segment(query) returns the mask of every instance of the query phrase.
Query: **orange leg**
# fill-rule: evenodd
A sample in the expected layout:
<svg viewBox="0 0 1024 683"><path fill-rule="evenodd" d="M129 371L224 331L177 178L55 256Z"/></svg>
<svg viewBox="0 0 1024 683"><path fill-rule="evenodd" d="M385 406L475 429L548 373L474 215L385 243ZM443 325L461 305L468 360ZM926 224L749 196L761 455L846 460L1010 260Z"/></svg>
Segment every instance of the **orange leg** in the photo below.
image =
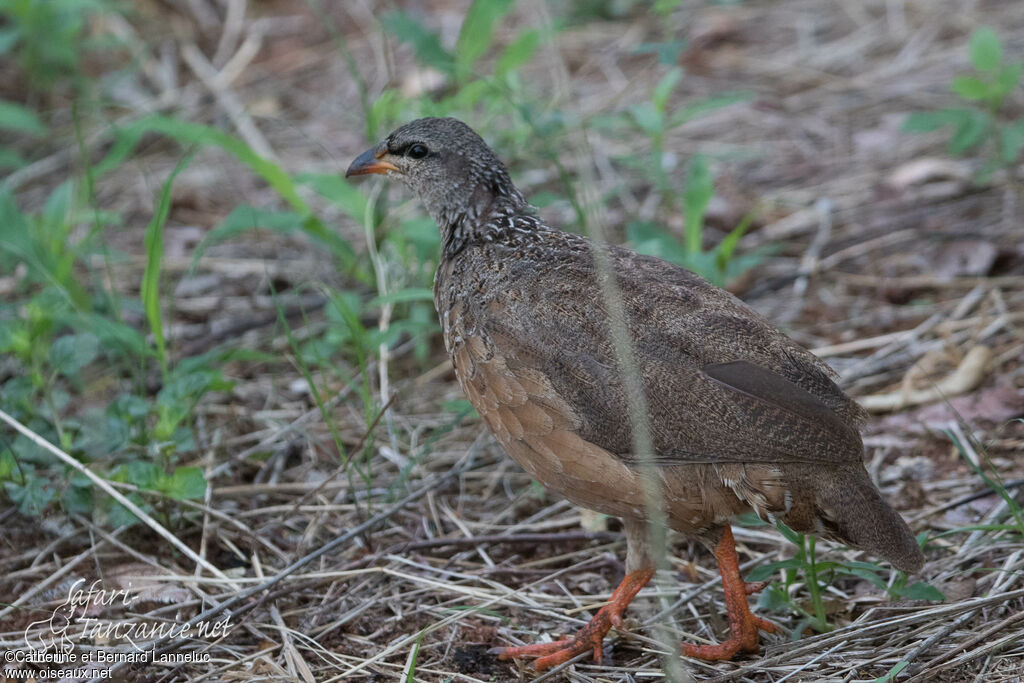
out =
<svg viewBox="0 0 1024 683"><path fill-rule="evenodd" d="M576 633L573 637L553 642L517 647L494 648L490 652L498 655L499 659L524 658L537 658L533 663L535 670L540 671L563 663L582 653L592 650L596 662L600 664L603 658L602 641L612 626L620 627L622 614L637 594L650 580L654 574L654 569L650 568L633 572L625 576L612 595L608 604L600 609L590 622Z"/></svg>
<svg viewBox="0 0 1024 683"><path fill-rule="evenodd" d="M753 653L759 652L759 629L771 633L778 632L778 627L770 622L757 617L750 612L746 596L754 593L764 588L768 582L747 584L742 580L739 570L739 563L731 528L727 525L719 542L714 551L722 578L730 628L730 638L718 645L701 645L683 644L683 653L687 656L707 660L731 660L738 652Z"/></svg>

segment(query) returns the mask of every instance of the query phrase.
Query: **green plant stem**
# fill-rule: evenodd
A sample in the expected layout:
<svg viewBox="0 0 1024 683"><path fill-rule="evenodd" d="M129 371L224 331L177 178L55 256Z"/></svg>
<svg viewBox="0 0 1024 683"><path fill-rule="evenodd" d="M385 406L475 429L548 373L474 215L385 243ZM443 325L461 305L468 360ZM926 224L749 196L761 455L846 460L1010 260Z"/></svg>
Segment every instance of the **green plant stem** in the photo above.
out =
<svg viewBox="0 0 1024 683"><path fill-rule="evenodd" d="M671 211L675 208L675 194L669 191L669 179L664 166L664 131L657 134L653 135L651 139L652 151L652 171L654 172L656 184L662 200L667 204L667 209Z"/></svg>
<svg viewBox="0 0 1024 683"><path fill-rule="evenodd" d="M815 551L816 538L812 536L806 537L807 547L806 553L807 563L806 567L807 585L812 601L817 630L822 632L831 630L827 622L822 595L821 587L818 580Z"/></svg>
<svg viewBox="0 0 1024 683"><path fill-rule="evenodd" d="M44 390L44 399L51 413L51 420L57 434L59 442L62 448L67 448L68 444L66 442L65 435L60 417L52 396L53 381L52 380Z"/></svg>

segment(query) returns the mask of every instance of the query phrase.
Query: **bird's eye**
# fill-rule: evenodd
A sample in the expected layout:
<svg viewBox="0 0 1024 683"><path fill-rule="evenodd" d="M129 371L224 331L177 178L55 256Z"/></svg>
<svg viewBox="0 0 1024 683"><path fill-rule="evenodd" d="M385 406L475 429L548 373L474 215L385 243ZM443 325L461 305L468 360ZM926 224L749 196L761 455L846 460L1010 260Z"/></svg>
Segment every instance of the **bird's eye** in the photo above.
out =
<svg viewBox="0 0 1024 683"><path fill-rule="evenodd" d="M423 144L413 144L408 149L405 156L415 159L422 159L428 155L428 149Z"/></svg>

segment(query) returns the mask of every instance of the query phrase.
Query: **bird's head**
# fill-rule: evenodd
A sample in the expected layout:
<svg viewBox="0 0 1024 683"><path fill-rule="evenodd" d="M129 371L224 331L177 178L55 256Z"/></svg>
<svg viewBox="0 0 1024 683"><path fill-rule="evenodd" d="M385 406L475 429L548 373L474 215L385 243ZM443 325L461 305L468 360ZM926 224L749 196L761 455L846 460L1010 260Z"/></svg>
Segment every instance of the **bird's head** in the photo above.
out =
<svg viewBox="0 0 1024 683"><path fill-rule="evenodd" d="M368 174L381 174L398 178L420 197L429 213L443 230L465 219L472 220L486 213L497 199L507 199L519 203L526 202L512 183L504 166L478 134L465 124L455 118L421 118L399 127L380 143L357 157L346 171L346 177Z"/></svg>

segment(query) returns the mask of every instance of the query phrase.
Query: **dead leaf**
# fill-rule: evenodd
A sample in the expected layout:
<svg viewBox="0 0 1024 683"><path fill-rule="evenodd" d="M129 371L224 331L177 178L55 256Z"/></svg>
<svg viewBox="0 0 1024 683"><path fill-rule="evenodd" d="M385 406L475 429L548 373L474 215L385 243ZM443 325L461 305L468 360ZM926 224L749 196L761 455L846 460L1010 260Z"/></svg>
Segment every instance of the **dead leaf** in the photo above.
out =
<svg viewBox="0 0 1024 683"><path fill-rule="evenodd" d="M401 82L400 87L402 94L408 99L439 90L445 85L446 79L444 73L429 67L411 69Z"/></svg>
<svg viewBox="0 0 1024 683"><path fill-rule="evenodd" d="M875 423L871 431L882 433L921 433L943 429L951 422L957 420L958 416L969 424L974 424L981 420L999 423L1018 417L1024 416L1024 391L1008 386L999 386L951 399L948 403L941 401L916 409L887 417Z"/></svg>
<svg viewBox="0 0 1024 683"><path fill-rule="evenodd" d="M147 564L139 563L128 563L117 567L105 574L105 581L129 592L133 600L166 604L188 600L192 595L187 589L178 584L171 582L169 576L173 570L153 567Z"/></svg>
<svg viewBox="0 0 1024 683"><path fill-rule="evenodd" d="M922 481L931 481L934 471L935 465L932 459L924 456L900 456L893 465L884 468L880 478L883 483L895 481L911 480Z"/></svg>
<svg viewBox="0 0 1024 683"><path fill-rule="evenodd" d="M983 276L989 273L999 254L999 248L992 243L980 240L959 240L947 244L936 254L933 270L936 277L948 281L956 277L967 276Z"/></svg>
<svg viewBox="0 0 1024 683"><path fill-rule="evenodd" d="M976 579L968 577L969 578L958 579L947 581L941 584L939 588L946 597L949 603L955 603L973 597L976 585Z"/></svg>
<svg viewBox="0 0 1024 683"><path fill-rule="evenodd" d="M912 187L923 185L930 182L951 180L962 181L967 181L971 179L971 171L969 165L964 162L948 159L926 157L905 163L892 172L886 182L891 189L902 192Z"/></svg>

